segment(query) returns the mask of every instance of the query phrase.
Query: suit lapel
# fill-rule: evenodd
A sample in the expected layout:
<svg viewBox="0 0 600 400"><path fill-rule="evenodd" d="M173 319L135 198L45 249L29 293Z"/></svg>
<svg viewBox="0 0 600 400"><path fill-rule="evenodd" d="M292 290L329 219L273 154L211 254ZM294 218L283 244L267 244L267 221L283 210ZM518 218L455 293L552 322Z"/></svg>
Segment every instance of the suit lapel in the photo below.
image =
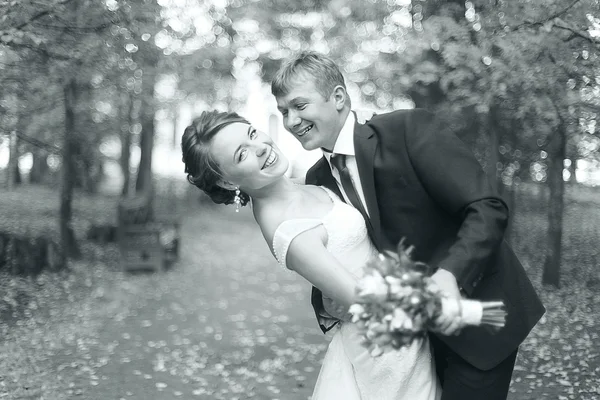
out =
<svg viewBox="0 0 600 400"><path fill-rule="evenodd" d="M343 196L331 172L330 165L324 157L319 160L320 165L316 169L316 183L320 185L324 186L335 193L340 199L343 199Z"/></svg>
<svg viewBox="0 0 600 400"><path fill-rule="evenodd" d="M375 189L374 174L374 158L378 143L377 138L372 129L365 125L356 123L354 129L354 143L357 166L366 203L373 231L374 240L378 246L381 247L381 227L378 203Z"/></svg>

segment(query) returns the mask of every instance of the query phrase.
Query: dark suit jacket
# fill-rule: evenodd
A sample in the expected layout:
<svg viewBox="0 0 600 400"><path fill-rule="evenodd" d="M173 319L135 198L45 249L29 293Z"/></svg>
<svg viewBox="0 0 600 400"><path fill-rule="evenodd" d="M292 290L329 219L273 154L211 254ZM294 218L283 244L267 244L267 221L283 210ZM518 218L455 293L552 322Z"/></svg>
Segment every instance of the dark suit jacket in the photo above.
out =
<svg viewBox="0 0 600 400"><path fill-rule="evenodd" d="M495 334L484 328L465 327L459 336L437 336L454 351L477 368L484 370L492 368L516 350L545 311L520 262L503 238L508 218L508 208L489 183L487 177L470 149L428 111L416 109L398 111L374 116L365 125L355 124L354 141L358 170L370 217L369 235L379 250L392 249L404 236L409 244L415 246L414 259L451 271L467 297L482 300L503 300L508 314L506 326ZM307 183L326 186L342 197L326 160L322 158L307 172ZM323 303L320 291L313 287L312 302L323 332L330 328L319 315Z"/></svg>

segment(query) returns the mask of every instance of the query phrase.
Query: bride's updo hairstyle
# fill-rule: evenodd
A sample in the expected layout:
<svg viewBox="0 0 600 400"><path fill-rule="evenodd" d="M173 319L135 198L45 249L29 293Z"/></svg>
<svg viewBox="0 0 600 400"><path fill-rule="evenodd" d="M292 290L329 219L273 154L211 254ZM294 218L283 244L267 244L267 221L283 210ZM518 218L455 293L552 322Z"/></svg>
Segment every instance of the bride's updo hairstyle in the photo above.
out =
<svg viewBox="0 0 600 400"><path fill-rule="evenodd" d="M225 127L234 123L248 123L248 121L236 113L232 112L204 111L199 117L193 120L192 124L187 127L182 136L181 146L182 150L182 159L184 163L188 181L203 191L217 204L234 204L235 190L227 190L217 184L223 179L219 167L210 154L210 148L213 137ZM248 204L249 196L241 191L239 195L242 206Z"/></svg>

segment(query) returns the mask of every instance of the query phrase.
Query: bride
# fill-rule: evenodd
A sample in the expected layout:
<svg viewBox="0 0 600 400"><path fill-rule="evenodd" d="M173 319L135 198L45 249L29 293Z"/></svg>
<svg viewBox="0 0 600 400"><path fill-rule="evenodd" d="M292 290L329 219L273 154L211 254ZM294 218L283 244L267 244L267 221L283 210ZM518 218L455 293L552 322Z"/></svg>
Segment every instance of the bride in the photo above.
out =
<svg viewBox="0 0 600 400"><path fill-rule="evenodd" d="M189 181L207 194L217 204L233 204L238 208L251 202L253 214L270 249L280 265L298 273L324 293L326 311L342 319L329 345L312 396L313 400L337 399L354 400L437 400L442 396L429 343L425 340L415 342L409 347L373 358L361 344L361 336L356 326L344 318L350 305L354 303L356 285L368 260L378 253L368 237L366 225L360 212L337 197L334 193L323 187L295 184L285 174L290 164L268 135L259 131L236 113L205 112L185 129L182 139L183 160Z"/></svg>

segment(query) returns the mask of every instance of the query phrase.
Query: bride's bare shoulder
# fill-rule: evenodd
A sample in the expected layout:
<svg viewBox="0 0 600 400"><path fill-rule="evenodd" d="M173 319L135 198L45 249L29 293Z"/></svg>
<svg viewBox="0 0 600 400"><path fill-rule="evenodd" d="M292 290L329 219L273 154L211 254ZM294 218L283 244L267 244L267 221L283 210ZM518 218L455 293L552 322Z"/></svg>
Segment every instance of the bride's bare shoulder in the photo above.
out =
<svg viewBox="0 0 600 400"><path fill-rule="evenodd" d="M303 209L307 206L301 202L294 202L289 204L276 206L276 205L269 206L255 212L255 218L262 232L263 236L270 245L277 230L284 222L299 219L306 218L306 211Z"/></svg>
<svg viewBox="0 0 600 400"><path fill-rule="evenodd" d="M294 200L287 203L271 203L254 209L254 214L256 221L260 227L264 237L270 245L272 242L273 238L277 230L284 222L294 220L319 219L326 215L331 208L331 200L327 193L317 186L309 185L296 185L299 196L296 196Z"/></svg>
<svg viewBox="0 0 600 400"><path fill-rule="evenodd" d="M287 215L287 211L285 207L270 206L260 210L255 210L254 217L260 228L263 236L270 246L271 246L275 232L280 225L289 218Z"/></svg>

